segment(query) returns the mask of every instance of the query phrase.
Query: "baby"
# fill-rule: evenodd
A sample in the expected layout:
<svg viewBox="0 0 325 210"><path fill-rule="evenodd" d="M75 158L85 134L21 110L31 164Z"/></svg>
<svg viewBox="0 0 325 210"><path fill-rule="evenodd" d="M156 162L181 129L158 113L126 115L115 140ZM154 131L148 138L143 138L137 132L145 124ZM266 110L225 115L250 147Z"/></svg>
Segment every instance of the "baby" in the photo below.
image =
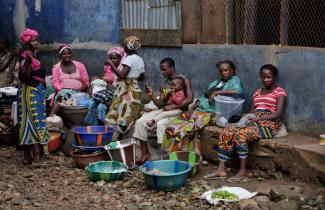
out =
<svg viewBox="0 0 325 210"><path fill-rule="evenodd" d="M107 85L106 81L105 81L101 79L97 76L93 76L91 79L91 95L94 96L94 94L100 91L105 90L107 89Z"/></svg>
<svg viewBox="0 0 325 210"><path fill-rule="evenodd" d="M167 105L173 105L171 104L179 105L186 99L185 92L184 94L185 83L184 79L181 77L175 77L171 82L171 89L170 93L166 96L167 101ZM163 109L159 109L161 110L156 111L156 116L150 121L146 124L151 128L153 128L156 123L160 120L170 117L176 116L183 111L180 109L176 109L169 111L164 111Z"/></svg>

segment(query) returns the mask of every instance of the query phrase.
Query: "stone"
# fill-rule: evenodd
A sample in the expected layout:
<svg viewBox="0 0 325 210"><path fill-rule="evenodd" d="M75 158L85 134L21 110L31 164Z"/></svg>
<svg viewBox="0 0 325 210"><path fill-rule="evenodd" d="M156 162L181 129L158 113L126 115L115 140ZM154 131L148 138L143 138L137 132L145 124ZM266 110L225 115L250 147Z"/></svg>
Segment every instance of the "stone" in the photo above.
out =
<svg viewBox="0 0 325 210"><path fill-rule="evenodd" d="M255 200L251 199L243 199L245 200L240 200L238 203L239 210L260 210L260 208Z"/></svg>
<svg viewBox="0 0 325 210"><path fill-rule="evenodd" d="M269 184L261 183L257 189L256 188L256 192L257 192L259 193L257 194L264 195L268 196L270 193L272 189L270 185Z"/></svg>
<svg viewBox="0 0 325 210"><path fill-rule="evenodd" d="M164 203L164 207L167 209L171 209L175 207L177 203L178 202L174 199L167 201Z"/></svg>
<svg viewBox="0 0 325 210"><path fill-rule="evenodd" d="M277 202L286 198L287 197L283 194L275 190L271 189L270 194L270 196L271 200Z"/></svg>
<svg viewBox="0 0 325 210"><path fill-rule="evenodd" d="M313 207L308 205L304 205L300 207L302 208L300 209L305 210L313 210Z"/></svg>
<svg viewBox="0 0 325 210"><path fill-rule="evenodd" d="M270 210L295 210L300 209L296 201L295 200L291 200L286 199L282 200L278 202L274 203L272 202L270 205Z"/></svg>
<svg viewBox="0 0 325 210"><path fill-rule="evenodd" d="M265 196L255 196L254 199L256 202L261 203L266 203L270 202L270 201L269 197Z"/></svg>

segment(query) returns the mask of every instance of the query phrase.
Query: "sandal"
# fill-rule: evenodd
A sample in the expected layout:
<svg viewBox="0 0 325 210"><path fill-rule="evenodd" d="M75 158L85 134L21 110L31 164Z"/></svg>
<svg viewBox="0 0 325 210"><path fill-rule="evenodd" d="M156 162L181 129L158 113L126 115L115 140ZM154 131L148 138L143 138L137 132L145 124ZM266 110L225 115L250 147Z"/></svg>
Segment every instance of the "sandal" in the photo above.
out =
<svg viewBox="0 0 325 210"><path fill-rule="evenodd" d="M228 183L242 183L250 181L249 180L249 178L247 177L231 177L226 180Z"/></svg>
<svg viewBox="0 0 325 210"><path fill-rule="evenodd" d="M225 179L228 177L224 176L216 176L215 174L211 173L208 174L204 176L203 177L204 180L214 180Z"/></svg>

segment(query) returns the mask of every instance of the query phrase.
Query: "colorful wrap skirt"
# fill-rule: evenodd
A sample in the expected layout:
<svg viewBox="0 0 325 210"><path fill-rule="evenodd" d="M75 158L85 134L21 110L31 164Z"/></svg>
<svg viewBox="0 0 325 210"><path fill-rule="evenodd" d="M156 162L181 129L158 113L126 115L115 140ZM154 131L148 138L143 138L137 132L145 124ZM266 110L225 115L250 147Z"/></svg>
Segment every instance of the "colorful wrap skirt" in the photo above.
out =
<svg viewBox="0 0 325 210"><path fill-rule="evenodd" d="M206 112L194 111L190 118L187 117L186 113L182 113L177 117L173 118L169 126L166 130L162 145L163 149L168 152L179 150L185 146L186 150L190 151L194 150L192 141L199 130L206 126L210 124L212 119L213 115L212 113Z"/></svg>
<svg viewBox="0 0 325 210"><path fill-rule="evenodd" d="M49 135L46 126L46 114L44 93L45 91L45 86L42 84L40 84L35 87L24 84L22 84L19 89L18 94L18 111L19 133L19 145L25 145L40 144L46 146L49 140Z"/></svg>
<svg viewBox="0 0 325 210"><path fill-rule="evenodd" d="M281 125L281 121L278 119L273 121L271 120L261 120L257 122L252 122L244 127L238 128L234 125L232 125L229 127L225 128L219 136L219 139L217 143L218 149L217 148L218 155L218 159L225 161L230 159L232 151L236 148L239 158L246 158L248 154L248 142L255 141L262 139L268 139L272 138L277 134L280 129ZM255 114L257 117L268 116L272 113L267 110L256 110Z"/></svg>
<svg viewBox="0 0 325 210"><path fill-rule="evenodd" d="M142 92L138 84L138 78L125 78L127 79L117 81L116 88L111 106L105 120L109 125L114 126L122 131L126 131L140 116L140 112L143 110L143 106L141 103Z"/></svg>

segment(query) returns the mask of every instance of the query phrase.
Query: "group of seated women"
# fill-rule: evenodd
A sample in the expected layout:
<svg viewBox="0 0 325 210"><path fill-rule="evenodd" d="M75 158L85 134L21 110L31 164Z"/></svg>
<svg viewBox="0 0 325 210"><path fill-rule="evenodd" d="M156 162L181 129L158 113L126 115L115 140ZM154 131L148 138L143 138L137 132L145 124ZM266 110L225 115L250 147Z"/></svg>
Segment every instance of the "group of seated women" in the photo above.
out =
<svg viewBox="0 0 325 210"><path fill-rule="evenodd" d="M167 79L161 87L157 98L151 84L145 83L145 91L157 109L147 112L143 112L142 93L138 82L143 80L145 71L143 59L136 53L141 46L140 41L136 36L129 36L123 43L123 47L115 47L108 51L102 78L97 77L90 83L86 68L82 63L72 60L72 49L67 45L62 46L57 50L61 61L53 66L52 81L56 93L53 106L58 98L81 91L86 91L91 85L94 90L96 85L101 83L97 79L104 80L108 86L115 88L107 97L106 90L99 88L92 96L103 103L108 99L112 101L108 105L107 113L101 115L101 119L107 125L114 128L113 139L118 140L125 134L131 132L130 128L134 127L133 137L140 141L142 154L137 162L139 166L151 158L147 142L149 133L155 131L157 136L157 143L167 152L186 149L192 149L199 152L199 143L195 135L204 127L211 124L215 114L214 98L219 95L234 97L241 97L243 92L240 79L236 74L236 68L232 61L228 60L220 61L215 65L219 74L214 77L219 78L210 83L203 95L194 101L193 93L189 77L176 73L175 64L173 58L167 57L160 61L160 68L162 75ZM262 87L256 90L253 96L249 114L243 114L240 123L231 125L223 129L216 144L219 162L218 168L212 173L205 176L206 179L226 177L225 162L230 159L232 153L235 149L240 159L240 171L233 177L229 178L229 182L238 182L247 176L246 165L248 150L248 142L255 141L265 138L273 138L278 132L281 125L280 119L283 112L287 93L275 83L278 78L278 69L269 63L261 67L259 73ZM26 165L32 161L28 145L45 145L48 140L48 135L43 123L44 116L38 118L33 115L25 114L23 112L33 112L36 108L43 110L39 107L34 107L35 101L44 101L41 94L44 87L44 76L40 70L40 63L35 57L35 52L39 44L37 31L27 29L20 39L29 47L21 55L21 65L20 77L23 83L20 92L20 111L22 112L20 124L20 143L26 146L25 159ZM34 160L39 161L38 146L33 146L34 154Z"/></svg>

